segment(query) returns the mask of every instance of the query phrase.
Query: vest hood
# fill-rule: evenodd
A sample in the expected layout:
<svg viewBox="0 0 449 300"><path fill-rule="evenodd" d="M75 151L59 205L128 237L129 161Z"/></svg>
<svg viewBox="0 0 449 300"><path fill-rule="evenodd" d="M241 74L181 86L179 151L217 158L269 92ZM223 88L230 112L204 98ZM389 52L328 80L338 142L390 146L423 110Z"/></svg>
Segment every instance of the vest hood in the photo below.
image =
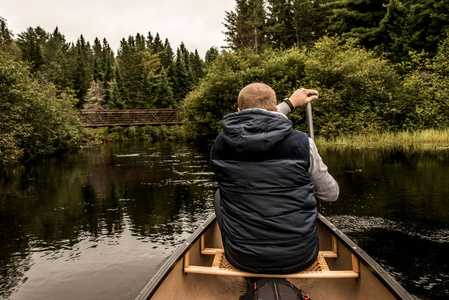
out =
<svg viewBox="0 0 449 300"><path fill-rule="evenodd" d="M260 109L248 109L227 115L223 119L223 139L238 152L243 152L248 153L269 151L280 141L286 137L292 130L292 124L290 120L281 114Z"/></svg>

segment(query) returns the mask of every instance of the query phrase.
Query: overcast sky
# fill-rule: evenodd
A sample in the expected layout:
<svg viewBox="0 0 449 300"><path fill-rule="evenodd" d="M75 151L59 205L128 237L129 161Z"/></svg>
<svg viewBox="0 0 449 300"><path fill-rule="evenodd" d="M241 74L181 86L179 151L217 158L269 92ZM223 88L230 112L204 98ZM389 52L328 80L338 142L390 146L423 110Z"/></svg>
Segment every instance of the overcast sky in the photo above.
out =
<svg viewBox="0 0 449 300"><path fill-rule="evenodd" d="M182 40L190 52L197 49L202 57L209 48L213 46L219 47L225 45L223 32L226 28L222 25L226 11L235 10L235 0L0 0L0 16L6 19L8 28L12 31L15 37L30 27L41 27L48 32L52 32L57 26L68 42L75 42L81 35L92 44L96 36L100 39L106 38L115 54L119 46L120 40L140 33L146 36L150 31L154 37L157 32L163 41L167 38L175 52Z"/></svg>

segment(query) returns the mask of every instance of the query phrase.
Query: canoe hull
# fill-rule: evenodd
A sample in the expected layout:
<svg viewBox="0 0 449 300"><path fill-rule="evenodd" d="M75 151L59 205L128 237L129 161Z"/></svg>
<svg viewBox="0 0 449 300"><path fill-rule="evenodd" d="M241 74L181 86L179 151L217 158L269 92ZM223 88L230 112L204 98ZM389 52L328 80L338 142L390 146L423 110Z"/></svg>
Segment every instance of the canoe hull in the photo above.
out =
<svg viewBox="0 0 449 300"><path fill-rule="evenodd" d="M317 223L320 243L320 250L332 250L332 243L337 243L337 258L326 259L330 269L343 270L353 270L353 257L357 257L357 270L359 274L359 278L289 278L288 280L309 294L312 299L397 299L415 299L406 292L390 275L348 238L323 217L319 216ZM164 299L237 299L247 288L245 277L197 274L188 274L184 273L185 253L190 252L189 264L196 265L210 265L214 256L206 255L201 255L201 247L200 236L204 234L204 238L207 248L222 248L221 235L215 217L211 216L202 227L197 230L195 234L166 261L159 271L145 287L136 299ZM338 237L333 241L332 236Z"/></svg>

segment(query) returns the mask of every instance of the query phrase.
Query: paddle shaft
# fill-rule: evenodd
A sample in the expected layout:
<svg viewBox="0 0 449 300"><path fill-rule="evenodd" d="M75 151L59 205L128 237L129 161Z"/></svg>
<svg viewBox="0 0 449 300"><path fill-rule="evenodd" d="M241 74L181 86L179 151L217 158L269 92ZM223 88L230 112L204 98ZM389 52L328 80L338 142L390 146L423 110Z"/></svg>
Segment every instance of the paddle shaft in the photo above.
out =
<svg viewBox="0 0 449 300"><path fill-rule="evenodd" d="M313 122L312 111L311 102L310 102L306 104L306 118L308 130L308 134L311 139L314 140L314 135ZM310 97L317 94L308 94L308 97Z"/></svg>
<svg viewBox="0 0 449 300"><path fill-rule="evenodd" d="M311 104L310 102L306 104L306 117L308 130L308 134L311 139L314 140L313 118L312 113L312 109ZM321 204L318 198L317 201L317 206L318 212L322 213L321 212ZM312 94L307 95L310 97Z"/></svg>
<svg viewBox="0 0 449 300"><path fill-rule="evenodd" d="M310 102L306 104L306 118L308 130L308 134L311 139L314 140L314 133L313 124L312 109L311 104Z"/></svg>

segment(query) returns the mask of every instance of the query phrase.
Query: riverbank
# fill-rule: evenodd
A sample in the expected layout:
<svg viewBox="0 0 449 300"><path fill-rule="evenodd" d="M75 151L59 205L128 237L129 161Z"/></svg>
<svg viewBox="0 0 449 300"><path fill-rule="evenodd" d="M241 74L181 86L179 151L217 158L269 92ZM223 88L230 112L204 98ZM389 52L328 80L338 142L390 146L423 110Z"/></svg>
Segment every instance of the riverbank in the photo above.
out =
<svg viewBox="0 0 449 300"><path fill-rule="evenodd" d="M411 149L434 150L444 150L449 149L449 128L445 129L430 129L419 131L390 132L384 133L364 135L351 135L339 137L332 140L328 140L318 137L316 139L316 143L319 148L352 148L356 149L373 148L398 148Z"/></svg>
<svg viewBox="0 0 449 300"><path fill-rule="evenodd" d="M411 149L434 150L442 150L449 149L449 128L445 129L430 129L418 131L388 132L375 134L359 135L348 135L339 137L335 139L325 139L320 137L316 137L316 143L319 148L337 148L351 148L355 149L374 148L398 148ZM145 141L185 141L188 135L184 126L147 126L143 127L114 127L110 128L106 127L102 128L88 129L87 135L92 143L98 144L112 142Z"/></svg>
<svg viewBox="0 0 449 300"><path fill-rule="evenodd" d="M112 142L146 141L180 141L185 140L186 133L184 127L176 125L172 126L167 126L164 125L160 126L144 126L140 127L136 126L126 127L103 127L86 129L86 132L88 139L91 143L98 144Z"/></svg>

